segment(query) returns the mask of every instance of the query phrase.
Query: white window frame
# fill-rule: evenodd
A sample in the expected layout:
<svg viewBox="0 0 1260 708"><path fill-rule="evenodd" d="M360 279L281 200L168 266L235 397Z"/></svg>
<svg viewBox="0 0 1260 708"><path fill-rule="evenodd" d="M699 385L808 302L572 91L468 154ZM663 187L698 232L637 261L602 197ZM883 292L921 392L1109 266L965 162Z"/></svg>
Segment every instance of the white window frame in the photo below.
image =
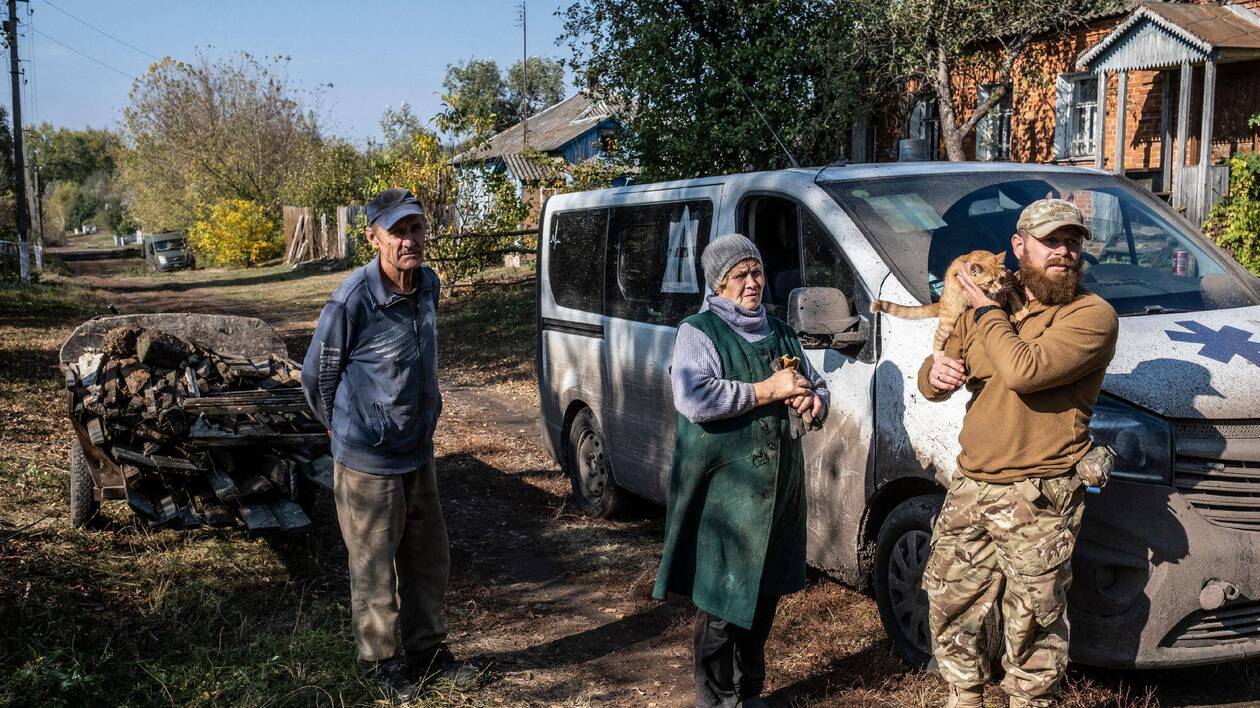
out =
<svg viewBox="0 0 1260 708"><path fill-rule="evenodd" d="M1011 94L1009 89L1003 98L976 124L976 159L983 161L1007 161L1011 160L1012 106ZM977 87L977 110L1000 84L985 84Z"/></svg>
<svg viewBox="0 0 1260 708"><path fill-rule="evenodd" d="M1085 160L1093 158L1096 152L1096 121L1098 114L1098 93L1095 87L1095 100L1091 103L1083 104L1079 103L1080 92L1077 88L1083 83L1089 81L1097 81L1097 75L1090 73L1074 73L1058 75L1056 86L1055 159L1062 160ZM1088 116L1083 139L1077 140L1075 126L1083 114Z"/></svg>

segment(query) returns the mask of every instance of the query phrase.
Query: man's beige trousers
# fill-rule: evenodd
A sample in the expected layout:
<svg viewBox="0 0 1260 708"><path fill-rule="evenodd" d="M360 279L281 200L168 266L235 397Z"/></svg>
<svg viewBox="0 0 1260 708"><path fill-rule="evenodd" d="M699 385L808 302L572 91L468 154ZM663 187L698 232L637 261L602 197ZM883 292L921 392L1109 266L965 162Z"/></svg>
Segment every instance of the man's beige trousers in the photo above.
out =
<svg viewBox="0 0 1260 708"><path fill-rule="evenodd" d="M405 655L418 656L434 649L444 640L447 630L441 615L449 576L449 551L447 533L438 497L434 463L431 458L417 470L401 475L376 475L355 470L337 463L334 468L334 495L339 526L348 551L353 629L356 641L358 661L367 665Z"/></svg>

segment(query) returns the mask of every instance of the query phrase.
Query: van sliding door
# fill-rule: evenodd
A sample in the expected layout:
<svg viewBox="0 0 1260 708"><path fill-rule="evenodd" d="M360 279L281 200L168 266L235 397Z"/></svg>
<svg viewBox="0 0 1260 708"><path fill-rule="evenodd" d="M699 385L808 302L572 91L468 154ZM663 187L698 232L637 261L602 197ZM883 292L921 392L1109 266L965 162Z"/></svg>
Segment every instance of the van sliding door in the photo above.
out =
<svg viewBox="0 0 1260 708"><path fill-rule="evenodd" d="M701 308L706 290L699 256L710 239L719 187L632 194L633 202L612 206L609 215L605 301L608 380L607 435L618 483L640 495L659 501L664 501L677 424L669 372L678 322Z"/></svg>

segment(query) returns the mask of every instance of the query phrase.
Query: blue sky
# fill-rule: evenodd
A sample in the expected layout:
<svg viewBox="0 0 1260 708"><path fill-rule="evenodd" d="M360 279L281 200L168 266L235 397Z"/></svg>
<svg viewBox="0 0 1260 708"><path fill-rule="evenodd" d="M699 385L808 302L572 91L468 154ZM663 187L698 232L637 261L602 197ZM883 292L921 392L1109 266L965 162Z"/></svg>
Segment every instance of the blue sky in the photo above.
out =
<svg viewBox="0 0 1260 708"><path fill-rule="evenodd" d="M117 127L134 77L142 76L153 61L148 55L193 59L199 50L213 57L244 50L258 56L289 55L289 77L305 89L322 86L319 109L327 131L361 142L378 135L377 120L383 108L407 102L426 121L438 111L446 65L473 57L494 59L504 68L521 57L521 31L517 24L516 0L358 0L163 0L31 0L18 6L23 28L19 43L27 80L23 96L24 124L46 121L63 127ZM528 0L529 54L568 58L568 50L555 44L563 23L554 13L570 4L564 0ZM133 49L82 24L66 12L137 48ZM0 102L10 105L7 81Z"/></svg>

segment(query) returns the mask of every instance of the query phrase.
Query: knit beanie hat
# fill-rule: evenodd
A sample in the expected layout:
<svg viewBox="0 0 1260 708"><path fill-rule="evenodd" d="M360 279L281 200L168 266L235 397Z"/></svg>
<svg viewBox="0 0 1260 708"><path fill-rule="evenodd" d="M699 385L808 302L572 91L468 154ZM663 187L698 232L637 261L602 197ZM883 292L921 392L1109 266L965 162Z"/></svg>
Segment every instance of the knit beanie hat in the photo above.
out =
<svg viewBox="0 0 1260 708"><path fill-rule="evenodd" d="M701 255L702 265L706 282L711 291L716 289L723 277L739 262L749 259L754 259L764 266L761 256L756 246L747 238L741 234L731 233L719 237L710 242Z"/></svg>

